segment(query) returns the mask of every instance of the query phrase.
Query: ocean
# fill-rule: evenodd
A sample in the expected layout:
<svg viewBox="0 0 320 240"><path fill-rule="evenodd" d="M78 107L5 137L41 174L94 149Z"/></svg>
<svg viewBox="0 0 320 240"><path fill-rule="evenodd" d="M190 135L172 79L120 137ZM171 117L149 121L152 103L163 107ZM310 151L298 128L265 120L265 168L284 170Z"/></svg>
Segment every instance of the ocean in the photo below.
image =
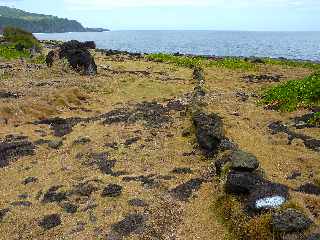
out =
<svg viewBox="0 0 320 240"><path fill-rule="evenodd" d="M95 41L98 48L105 49L121 50L125 51L145 53L155 53L159 52L170 53L177 53L201 55L230 56L239 56L248 57L253 56L260 57L264 57L296 59L320 61L320 32L269 32L237 31L162 31L156 30L152 31L140 30L132 31L115 31L95 33L88 32L82 33L67 33L35 34L40 40L64 40Z"/></svg>

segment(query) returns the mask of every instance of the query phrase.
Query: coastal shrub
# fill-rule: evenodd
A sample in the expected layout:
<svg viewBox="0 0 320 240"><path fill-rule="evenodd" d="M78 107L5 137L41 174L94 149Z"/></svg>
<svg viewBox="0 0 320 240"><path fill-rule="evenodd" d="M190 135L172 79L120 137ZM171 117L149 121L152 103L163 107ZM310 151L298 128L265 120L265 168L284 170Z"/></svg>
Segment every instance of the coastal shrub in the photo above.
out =
<svg viewBox="0 0 320 240"><path fill-rule="evenodd" d="M148 54L147 59L154 61L167 63L174 64L178 66L191 68L202 67L222 67L230 69L235 69L250 70L255 68L255 64L245 61L244 59L228 57L229 58L214 59L214 60L199 56L177 56L170 54L159 53L155 54Z"/></svg>
<svg viewBox="0 0 320 240"><path fill-rule="evenodd" d="M283 59L276 59L267 58L263 59L266 64L274 65L278 65L292 67L297 67L308 68L316 70L320 70L320 63L318 63L310 61L302 61Z"/></svg>
<svg viewBox="0 0 320 240"><path fill-rule="evenodd" d="M3 36L5 40L14 45L17 50L19 50L30 49L34 47L38 50L40 49L40 45L39 41L35 38L33 34L24 30L18 28L12 27L5 27L3 31Z"/></svg>
<svg viewBox="0 0 320 240"><path fill-rule="evenodd" d="M320 73L318 72L301 80L291 80L285 83L276 86L269 89L263 94L262 99L262 103L270 106L274 109L285 111L293 111L301 107L320 106Z"/></svg>
<svg viewBox="0 0 320 240"><path fill-rule="evenodd" d="M30 56L30 55L29 51L25 50L19 51L12 45L0 45L0 58L3 58L7 60L15 59L20 58L29 58Z"/></svg>

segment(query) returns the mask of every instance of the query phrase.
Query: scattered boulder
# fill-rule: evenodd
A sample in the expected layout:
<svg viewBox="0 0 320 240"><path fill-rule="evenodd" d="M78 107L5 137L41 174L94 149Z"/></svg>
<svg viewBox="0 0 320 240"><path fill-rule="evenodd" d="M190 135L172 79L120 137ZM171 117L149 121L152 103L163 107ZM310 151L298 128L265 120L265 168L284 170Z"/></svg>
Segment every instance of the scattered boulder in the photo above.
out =
<svg viewBox="0 0 320 240"><path fill-rule="evenodd" d="M303 231L307 229L311 226L313 222L306 216L300 212L294 209L287 209L283 211L282 212L273 214L272 221L273 229L277 232L287 233L292 232L296 232Z"/></svg>
<svg viewBox="0 0 320 240"><path fill-rule="evenodd" d="M196 128L196 135L199 146L205 151L209 153L213 153L217 151L222 139L224 139L224 135L223 124L221 119L218 115L214 114L207 115L207 114L199 112L200 113L196 113L193 117L193 121Z"/></svg>
<svg viewBox="0 0 320 240"><path fill-rule="evenodd" d="M203 182L203 180L198 178L196 179L192 179L187 182L180 185L170 191L172 196L180 201L188 201L188 199L192 196L193 192L198 191L200 188Z"/></svg>
<svg viewBox="0 0 320 240"><path fill-rule="evenodd" d="M176 168L172 170L172 173L177 174L192 174L192 170L189 168L183 167L185 168Z"/></svg>
<svg viewBox="0 0 320 240"><path fill-rule="evenodd" d="M50 141L48 144L49 147L53 149L58 149L63 145L63 141L61 140L52 140L54 141Z"/></svg>
<svg viewBox="0 0 320 240"><path fill-rule="evenodd" d="M139 137L132 137L134 138L130 138L125 141L124 145L126 146L130 146L135 143L139 141L141 138Z"/></svg>
<svg viewBox="0 0 320 240"><path fill-rule="evenodd" d="M28 137L22 136L16 136L10 135L5 137L1 142L0 140L0 169L9 165L11 161L15 160L20 157L31 155L34 155L35 145L26 138Z"/></svg>
<svg viewBox="0 0 320 240"><path fill-rule="evenodd" d="M39 222L39 226L43 228L44 230L48 230L56 227L60 225L61 225L61 219L59 214L50 214L52 215L47 215L43 217L43 219Z"/></svg>
<svg viewBox="0 0 320 240"><path fill-rule="evenodd" d="M238 171L245 171L252 172L259 168L259 162L256 157L252 154L245 152L241 150L236 150L238 151L235 151L230 155L231 169Z"/></svg>
<svg viewBox="0 0 320 240"><path fill-rule="evenodd" d="M67 192L61 191L57 191L63 186L52 186L44 195L42 201L44 203L60 202L67 199Z"/></svg>
<svg viewBox="0 0 320 240"><path fill-rule="evenodd" d="M238 149L238 145L230 140L228 139L222 139L220 145L219 144L219 149L222 151L232 150L233 151Z"/></svg>
<svg viewBox="0 0 320 240"><path fill-rule="evenodd" d="M148 205L149 204L145 203L146 202L142 200L137 198L136 198L129 200L128 203L130 206L139 207L147 207Z"/></svg>
<svg viewBox="0 0 320 240"><path fill-rule="evenodd" d="M38 180L38 178L34 177L27 177L27 178L23 180L22 184L26 185L32 183L39 181Z"/></svg>
<svg viewBox="0 0 320 240"><path fill-rule="evenodd" d="M258 174L247 172L242 172L232 171L227 175L227 179L224 186L225 190L226 193L233 194L247 194L251 192L255 189L258 184L262 184L265 180L260 176Z"/></svg>
<svg viewBox="0 0 320 240"><path fill-rule="evenodd" d="M68 202L65 202L61 204L61 206L66 213L68 213L73 214L77 212L78 208L78 206L72 203Z"/></svg>
<svg viewBox="0 0 320 240"><path fill-rule="evenodd" d="M105 187L101 195L103 197L117 197L121 195L122 191L122 186L114 184L110 184L106 187Z"/></svg>
<svg viewBox="0 0 320 240"><path fill-rule="evenodd" d="M54 136L58 137L62 137L72 132L72 128L76 125L85 119L77 118L70 118L64 119L59 117L55 117L55 118L46 119L34 122L35 125L44 124L50 125L51 127L54 131Z"/></svg>
<svg viewBox="0 0 320 240"><path fill-rule="evenodd" d="M32 203L29 201L17 201L10 203L11 206L20 207L28 207L32 206Z"/></svg>
<svg viewBox="0 0 320 240"><path fill-rule="evenodd" d="M112 230L110 234L107 238L108 240L117 239L122 239L123 237L127 237L131 235L132 234L142 232L145 226L146 220L145 216L138 214L134 213L136 214L130 214L124 218L124 219L117 223L113 224L111 228Z"/></svg>

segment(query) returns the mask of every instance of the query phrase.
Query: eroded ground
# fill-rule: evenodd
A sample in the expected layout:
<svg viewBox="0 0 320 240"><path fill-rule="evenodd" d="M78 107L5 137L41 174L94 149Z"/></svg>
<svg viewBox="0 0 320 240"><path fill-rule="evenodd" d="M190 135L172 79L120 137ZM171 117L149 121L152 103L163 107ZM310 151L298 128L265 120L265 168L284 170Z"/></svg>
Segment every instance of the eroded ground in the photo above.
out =
<svg viewBox="0 0 320 240"><path fill-rule="evenodd" d="M99 75L92 77L79 76L61 63L49 69L43 65L34 65L21 62L2 62L0 67L3 72L0 85L0 137L3 141L0 157L0 239L142 239L217 240L229 238L227 231L215 213L213 202L218 192L213 180L212 162L205 158L198 150L192 128L192 124L188 109L195 83L190 69L121 56L107 57L97 52L96 57ZM289 186L298 202L304 205L315 222L320 223L320 194L309 194L292 191L307 183L312 183L319 172L320 128L296 128L292 123L294 117L306 114L308 112L281 113L265 109L257 105L258 95L262 89L287 79L303 78L313 71L305 68L293 68L258 64L258 68L250 71L210 67L205 69L208 111L218 113L223 119L227 136L241 148L256 155L269 178ZM269 126L273 123L287 124L290 130L314 140L310 145L300 138L290 138L286 132L272 131ZM260 79L257 75L274 76Z"/></svg>

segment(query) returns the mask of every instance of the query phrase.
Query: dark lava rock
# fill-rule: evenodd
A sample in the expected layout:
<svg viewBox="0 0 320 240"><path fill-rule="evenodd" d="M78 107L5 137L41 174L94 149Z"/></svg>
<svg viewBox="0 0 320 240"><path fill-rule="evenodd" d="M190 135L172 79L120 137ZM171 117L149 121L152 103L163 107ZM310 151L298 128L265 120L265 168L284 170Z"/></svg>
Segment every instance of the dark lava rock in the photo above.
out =
<svg viewBox="0 0 320 240"><path fill-rule="evenodd" d="M284 233L293 232L297 232L305 230L309 228L313 222L310 219L300 212L294 209L287 209L282 212L273 214L272 222L273 228L276 232L286 232Z"/></svg>
<svg viewBox="0 0 320 240"><path fill-rule="evenodd" d="M134 138L127 139L124 144L125 146L129 146L137 142L142 138L139 137L132 137Z"/></svg>
<svg viewBox="0 0 320 240"><path fill-rule="evenodd" d="M202 68L195 68L193 71L193 79L199 81L199 82L204 80L204 72Z"/></svg>
<svg viewBox="0 0 320 240"><path fill-rule="evenodd" d="M81 137L77 139L73 142L73 143L77 145L84 145L92 141L90 140L92 139L85 137Z"/></svg>
<svg viewBox="0 0 320 240"><path fill-rule="evenodd" d="M35 145L42 145L47 144L51 142L50 140L40 139L34 142Z"/></svg>
<svg viewBox="0 0 320 240"><path fill-rule="evenodd" d="M114 184L110 184L105 188L104 189L101 195L103 197L117 197L121 195L122 191L122 186Z"/></svg>
<svg viewBox="0 0 320 240"><path fill-rule="evenodd" d="M84 121L84 119L78 118L71 118L65 119L57 117L56 118L46 119L34 122L35 125L43 124L50 125L51 127L54 131L54 136L58 137L62 137L72 132L72 128L76 125L83 121Z"/></svg>
<svg viewBox="0 0 320 240"><path fill-rule="evenodd" d="M85 183L81 183L75 186L72 192L75 194L82 196L90 197L93 192L98 191L98 188L94 185L92 183L86 182Z"/></svg>
<svg viewBox="0 0 320 240"><path fill-rule="evenodd" d="M282 77L281 75L247 75L249 76L244 76L243 79L246 79L244 80L249 83L253 83L270 82L279 82Z"/></svg>
<svg viewBox="0 0 320 240"><path fill-rule="evenodd" d="M34 155L35 145L31 142L27 140L27 137L21 136L14 136L10 135L5 137L1 142L0 140L0 168L6 167L11 163L9 162L21 157L30 155Z"/></svg>
<svg viewBox="0 0 320 240"><path fill-rule="evenodd" d="M95 63L94 59L91 55L90 51L88 49L95 47L95 44L91 42L82 43L75 40L71 40L73 41L66 42L61 45L59 49L54 50L50 51L46 58L47 67L51 67L55 59L56 58L63 59L63 58L67 59L71 67L75 70L83 73L87 75L95 75L97 72L97 67Z"/></svg>
<svg viewBox="0 0 320 240"><path fill-rule="evenodd" d="M10 210L8 208L6 209L0 209L0 221L1 223L6 215Z"/></svg>
<svg viewBox="0 0 320 240"><path fill-rule="evenodd" d="M61 219L59 214L50 214L52 215L47 215L43 217L43 219L39 222L39 226L43 228L44 230L48 230L56 227L60 225L61 225Z"/></svg>
<svg viewBox="0 0 320 240"><path fill-rule="evenodd" d="M18 201L10 203L11 206L20 207L28 207L32 206L32 203L28 201Z"/></svg>
<svg viewBox="0 0 320 240"><path fill-rule="evenodd" d="M111 235L115 235L121 238L124 237L128 237L129 235L143 230L145 226L145 222L146 220L144 216L140 214L129 214L129 215L119 222L112 225L111 230L112 228L112 232Z"/></svg>
<svg viewBox="0 0 320 240"><path fill-rule="evenodd" d="M179 111L183 111L187 108L186 107L180 100L172 100L167 103L167 108L170 110Z"/></svg>
<svg viewBox="0 0 320 240"><path fill-rule="evenodd" d="M307 183L300 186L300 187L296 189L296 191L308 194L316 195L320 195L320 187L314 184L311 183Z"/></svg>
<svg viewBox="0 0 320 240"><path fill-rule="evenodd" d="M49 147L53 149L58 149L63 145L63 141L61 140L52 140L54 141L50 141L48 144Z"/></svg>
<svg viewBox="0 0 320 240"><path fill-rule="evenodd" d="M155 175L150 175L146 176L140 175L142 176L132 177L124 177L123 176L122 181L128 182L132 181L141 182L144 187L151 188L158 186L158 182L152 177L155 177Z"/></svg>
<svg viewBox="0 0 320 240"><path fill-rule="evenodd" d="M240 150L236 150L238 151L235 151L230 155L231 169L238 171L247 171L251 172L255 170L259 167L259 162L256 157L252 154Z"/></svg>
<svg viewBox="0 0 320 240"><path fill-rule="evenodd" d="M292 171L291 173L287 178L288 180L292 180L297 179L297 178L302 176L301 172L297 170Z"/></svg>
<svg viewBox="0 0 320 240"><path fill-rule="evenodd" d="M254 190L256 188L257 184L261 184L265 181L262 177L254 173L248 172L241 172L231 171L229 173L224 187L226 192L232 194L247 194Z"/></svg>
<svg viewBox="0 0 320 240"><path fill-rule="evenodd" d="M256 213L272 209L276 209L282 206L287 200L289 198L288 187L280 184L275 183L265 182L264 184L258 185L256 187L250 194L247 200L247 209L249 213Z"/></svg>
<svg viewBox="0 0 320 240"><path fill-rule="evenodd" d="M219 146L219 148L221 151L232 150L236 150L238 149L238 145L232 142L232 141L228 139L224 139L222 140L221 141L221 142Z"/></svg>
<svg viewBox="0 0 320 240"><path fill-rule="evenodd" d="M130 206L139 207L147 207L148 205L149 204L145 203L146 202L140 199L136 198L134 199L132 199L128 201L128 203Z"/></svg>
<svg viewBox="0 0 320 240"><path fill-rule="evenodd" d="M305 239L307 240L320 240L320 233L315 233L317 234L312 234Z"/></svg>
<svg viewBox="0 0 320 240"><path fill-rule="evenodd" d="M65 192L61 192L57 191L63 186L52 186L44 195L42 201L44 203L60 202L67 199L67 193Z"/></svg>
<svg viewBox="0 0 320 240"><path fill-rule="evenodd" d="M74 204L69 202L64 202L66 203L62 203L61 206L67 214L68 213L73 214L77 212L78 208L78 206Z"/></svg>
<svg viewBox="0 0 320 240"><path fill-rule="evenodd" d="M285 125L278 121L279 122L274 122L270 124L269 124L268 128L272 130L272 134L282 133L286 133L288 135L288 139L290 143L295 139L301 139L304 143L305 146L310 149L316 151L320 151L320 140L312 138L312 137L292 131Z"/></svg>
<svg viewBox="0 0 320 240"><path fill-rule="evenodd" d="M208 114L202 113L196 113L193 117L193 121L196 128L196 135L198 143L201 148L209 153L213 153L213 152L217 151L218 148L224 136L223 124L221 119L218 115L214 114L206 115Z"/></svg>
<svg viewBox="0 0 320 240"><path fill-rule="evenodd" d="M171 192L172 196L180 201L188 201L188 199L192 196L193 192L198 191L200 188L203 182L203 180L198 178L196 179L192 179L187 182L177 186L177 187L171 190Z"/></svg>
<svg viewBox="0 0 320 240"><path fill-rule="evenodd" d="M315 128L320 126L316 124L314 124L312 120L315 119L315 114L318 112L312 112L307 114L306 114L302 116L296 117L292 120L294 120L294 125L297 129L310 128Z"/></svg>
<svg viewBox="0 0 320 240"><path fill-rule="evenodd" d="M0 99L5 98L19 98L19 95L15 93L9 92L4 91L0 90Z"/></svg>
<svg viewBox="0 0 320 240"><path fill-rule="evenodd" d="M189 168L176 168L172 170L172 173L177 174L192 174L192 170Z"/></svg>
<svg viewBox="0 0 320 240"><path fill-rule="evenodd" d="M22 184L26 185L32 183L39 181L38 180L38 178L34 177L27 177L27 178L23 180Z"/></svg>

